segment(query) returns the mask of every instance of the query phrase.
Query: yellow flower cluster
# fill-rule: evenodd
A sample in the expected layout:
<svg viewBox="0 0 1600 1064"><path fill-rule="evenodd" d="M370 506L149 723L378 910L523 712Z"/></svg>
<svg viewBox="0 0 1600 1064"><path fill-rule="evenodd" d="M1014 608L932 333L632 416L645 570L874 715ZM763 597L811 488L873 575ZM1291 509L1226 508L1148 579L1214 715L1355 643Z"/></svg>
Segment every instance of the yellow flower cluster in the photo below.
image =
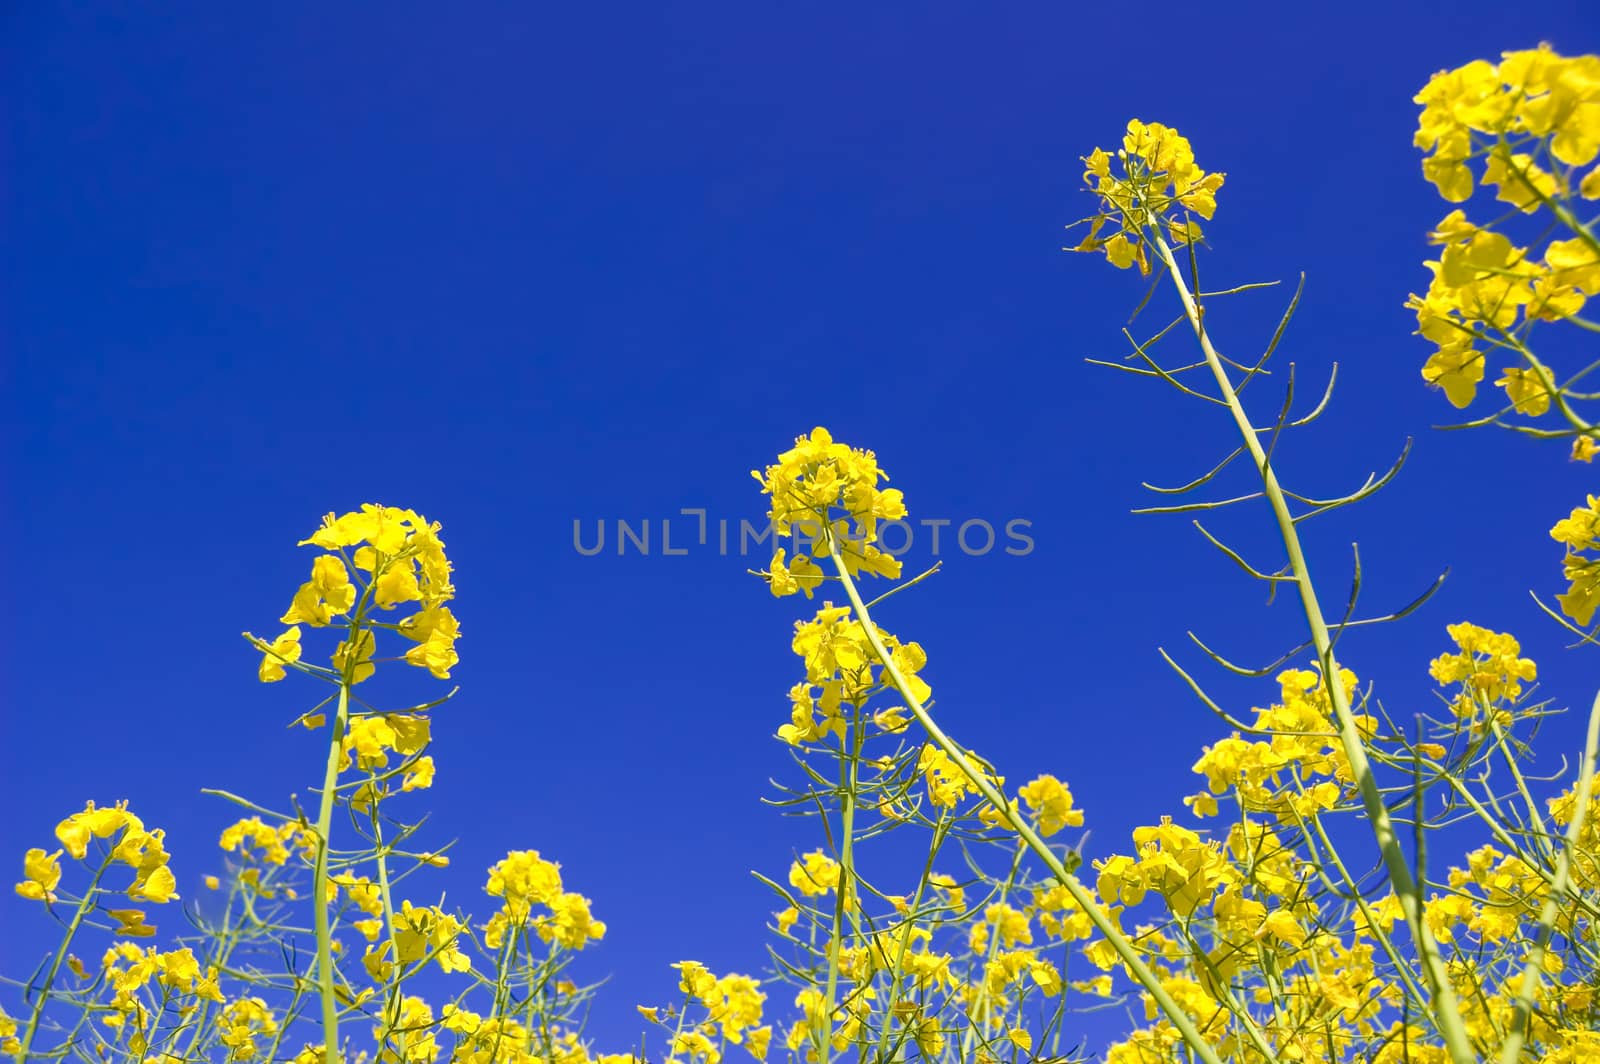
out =
<svg viewBox="0 0 1600 1064"><path fill-rule="evenodd" d="M275 1036L281 1030L278 1018L265 1001L258 997L241 997L228 1002L222 1011L218 1041L229 1049L229 1061L248 1061L257 1059L261 1048L256 1040Z"/></svg>
<svg viewBox="0 0 1600 1064"><path fill-rule="evenodd" d="M256 816L237 821L223 830L219 840L220 849L272 866L284 865L295 850L309 866L316 849L315 834L303 825L292 821L285 821L275 829Z"/></svg>
<svg viewBox="0 0 1600 1064"><path fill-rule="evenodd" d="M1186 244L1201 239L1201 227L1186 216L1187 211L1209 220L1216 209L1216 194L1224 182L1225 174L1204 172L1196 163L1190 143L1175 130L1159 123L1147 124L1137 119L1129 121L1122 147L1113 155L1098 147L1085 159L1084 179L1099 201L1099 210L1090 220L1089 233L1072 251L1103 251L1111 263L1121 269L1137 264L1142 275L1150 272L1151 260L1146 250L1146 227L1165 227L1167 236L1174 244ZM1108 221L1115 223L1113 234L1104 238L1100 233ZM1112 160L1118 161L1120 173L1113 173Z"/></svg>
<svg viewBox="0 0 1600 1064"><path fill-rule="evenodd" d="M471 969L471 961L461 949L458 940L462 938L465 926L459 919L436 906L417 907L405 899L400 910L394 913L392 937L368 950L362 961L371 977L380 984L387 983L396 974L393 967L396 963L403 969L413 969L432 961L444 972L464 972Z"/></svg>
<svg viewBox="0 0 1600 1064"><path fill-rule="evenodd" d="M320 529L298 544L318 546L332 552L313 559L310 579L300 586L280 622L291 626L273 640L255 640L263 655L258 672L263 683L282 680L286 666L297 666L302 656L300 624L327 627L336 618L351 614L349 635L335 648L331 678L356 684L369 678L375 670L372 658L376 644L371 610L390 611L409 602L418 604L417 611L396 623L382 624L417 645L407 650L403 660L444 680L459 660L455 647L460 627L446 604L453 598L452 568L438 534L440 526L409 510L369 503L341 516L327 514ZM353 580L351 567L366 575Z"/></svg>
<svg viewBox="0 0 1600 1064"><path fill-rule="evenodd" d="M1537 667L1533 661L1522 657L1519 641L1507 633L1498 633L1466 622L1446 626L1446 631L1457 646L1457 652L1440 656L1430 663L1429 674L1440 685L1461 685L1463 690L1452 703L1455 714L1463 720L1473 718L1481 707L1501 702L1513 702L1521 697L1523 681L1530 682L1537 678Z"/></svg>
<svg viewBox="0 0 1600 1064"><path fill-rule="evenodd" d="M190 947L163 952L153 948L142 950L130 943L122 942L110 947L102 961L103 978L112 992L108 1010L99 1022L125 1040L129 1052L140 1058L147 1054L161 1013L150 1007L140 992L148 985L154 984L165 994L219 1003L225 1000L217 982L219 973L214 969L205 973Z"/></svg>
<svg viewBox="0 0 1600 1064"><path fill-rule="evenodd" d="M140 818L129 812L124 801L110 808L98 808L90 801L83 812L73 814L59 823L54 834L74 860L85 860L91 838L116 839L107 856L107 862L124 864L134 870L134 880L126 889L127 897L160 905L177 897L175 876L168 866L168 855L164 846L165 833L161 829L147 830ZM57 899L55 891L61 880L60 849L51 853L39 848L31 848L24 855L24 879L14 887L17 895L52 905ZM137 928L140 935L154 934L154 928L142 927L143 915L131 910L117 910L131 915L127 923Z"/></svg>
<svg viewBox="0 0 1600 1064"><path fill-rule="evenodd" d="M1353 672L1289 669L1276 675L1277 699L1194 763L1207 789L1186 801L1197 817L1219 816L1219 795L1238 805L1238 819L1210 835L1165 817L1132 832L1133 850L1096 859L1093 892L1075 877L1082 856L1041 840L1085 822L1067 785L1042 774L1006 798L1004 777L928 720L924 650L874 626L853 585L862 571L897 577L900 564L873 547L882 524L906 513L872 454L837 443L820 427L759 475L779 534L809 526L814 544L792 561L779 549L766 575L774 595L812 594L825 577L812 558L829 557L855 608L824 606L794 629L792 648L806 666L780 733L808 778L785 805L820 815L828 845L798 855L779 884L777 978L794 986L792 1022L767 1023L768 991L757 978L680 961L681 1006L639 1010L662 1029L667 1064L722 1064L734 1046L765 1062L777 1031L792 1060L1057 1060L1071 991L1101 999L1138 998L1146 1023L1102 1054L1108 1064L1344 1060L1399 1064L1493 1057L1567 1064L1599 1058L1600 799L1586 777L1542 805L1518 765L1538 711L1516 705L1538 672L1512 636L1465 623L1448 627L1456 649L1430 663L1435 682L1458 687L1453 720L1426 719L1416 740L1364 713ZM567 978L568 956L606 935L585 897L565 889L559 865L533 850L512 851L490 868L484 891L501 904L487 922L396 897L393 884L442 856L410 850L416 826L382 814L388 778L409 791L432 783L430 705L386 713L350 694L375 668L378 629L409 638L408 663L445 678L456 662L450 566L434 526L411 511L370 505L326 522L306 543L322 548L273 641L255 640L268 683L293 669L339 685L318 817L243 818L221 833L236 888L196 909L196 945L163 952L125 941L154 935L141 910L104 908L101 874L120 863L135 870L129 897L160 902L177 896L162 837L125 810L88 807L57 825L62 851L28 850L18 895L55 905L64 851L82 861L98 837L105 855L47 969L26 1028L0 1010L0 1052L40 1057L427 1064L623 1064L643 1057L594 1054L580 1035L588 991ZM1543 49L1437 78L1422 95L1432 176L1456 191L1476 136L1493 134L1483 179L1520 208L1568 194L1574 175L1541 165L1540 149L1568 168L1600 151L1592 61L1565 61ZM1457 396L1480 381L1447 332L1502 339L1532 320L1573 315L1600 286L1593 240L1553 241L1539 261L1457 212L1446 219L1423 331L1442 347L1431 378ZM1200 237L1182 210L1210 218L1223 176L1199 170L1188 142L1170 128L1134 121L1119 153L1084 160L1102 207L1082 248L1149 271L1148 248ZM1567 550L1565 612L1586 625L1600 606L1600 496L1551 529ZM1563 405L1563 392L1531 356L1500 381L1515 409L1534 415ZM1372 873L1341 855L1332 815L1372 810L1384 859ZM907 883L878 878L879 835L920 828L931 842ZM1466 810L1479 813L1494 835L1453 867L1438 858L1439 829ZM301 629L346 625L330 669L302 661ZM410 981L431 967L466 976L450 1002L436 1011ZM68 949L80 924L117 939L93 974ZM312 875L315 955L300 948L294 880ZM82 1020L50 1027L55 1046L33 1048L45 1002L80 1007ZM1410 797L1416 849L1400 851L1379 805L1402 809ZM373 1020L373 1050L356 1051L341 1019ZM326 1044L290 1049L285 1036L320 1021ZM339 805L361 843L330 842ZM1505 757L1511 785L1490 788L1487 766ZM948 844L961 852L965 880L947 874ZM901 738L914 711L931 741ZM394 624L376 618L407 603L418 612ZM869 711L869 699L891 690L902 704ZM1097 975L1066 979L1079 955ZM1428 1011L1448 990L1460 1012ZM1443 1045L1453 1024L1471 1049ZM1156 920L1122 928L1140 906ZM337 773L354 769L370 776L341 786ZM1574 421L1579 453L1594 434Z"/></svg>
<svg viewBox="0 0 1600 1064"><path fill-rule="evenodd" d="M416 852L407 841L419 828L378 809L398 777L401 791L430 786L433 776L431 711L438 701L389 713L353 696L348 688L372 675L377 630L396 631L416 644L407 659L441 676L455 663L450 571L437 530L411 511L371 506L334 518L305 543L325 548L284 618L292 627L271 644L260 640L262 680L274 681L294 669L339 685L339 693L303 714L297 723L313 729L334 718L316 819L302 812L246 816L221 831L229 888L193 910L195 947L141 950L128 940L155 936L142 910L111 908L104 873L120 863L135 869L129 897L157 902L177 897L160 831L149 831L125 807L88 808L63 820L55 831L65 851L82 860L96 837L109 842L85 894L67 898L77 909L31 1000L35 1011L25 1026L0 1013L0 1050L32 1060L49 1040L48 1056L85 1055L173 1064L186 1060L286 1060L314 1064L330 1060L400 1064L470 1061L491 1064L623 1064L632 1057L593 1054L578 1032L592 990L562 977L568 954L600 940L607 931L584 896L564 890L558 867L534 851L511 852L490 870L486 890L504 903L476 937L464 915L397 897L393 887L423 866L448 864L439 852ZM770 1032L750 1029L762 996L752 980L726 977L712 1023L725 1038L763 1047ZM363 1014L375 1019L374 1051L287 1048L288 1035L318 1021L349 1046L348 1030L335 1032L338 1018ZM19 895L52 905L61 899L61 853L27 852ZM412 990L411 980L432 968L468 975L468 986L440 1013ZM301 661L301 630L348 624L329 669ZM100 972L90 973L69 950L79 931L109 931L114 941ZM329 839L341 805L362 843L332 847ZM464 1007L469 994L498 987L491 1013L481 1016ZM64 1005L77 1006L109 1034L58 1019ZM294 917L306 873L313 879L311 921ZM380 620L382 612L415 602L419 611L395 624ZM476 976L473 952L491 961L492 975ZM299 937L307 921L316 940L311 951ZM221 892L223 877L206 875L207 889ZM365 773L367 778L340 784L345 771ZM252 811L266 809L227 794Z"/></svg>
<svg viewBox="0 0 1600 1064"><path fill-rule="evenodd" d="M1316 811L1335 809L1347 798L1347 786L1352 782L1348 760L1334 725L1332 704L1319 672L1292 668L1277 675L1281 702L1255 711L1255 731L1271 735L1268 739L1246 740L1237 732L1206 749L1192 770L1207 777L1209 789L1185 801L1198 817L1218 814L1216 796L1235 791L1244 811L1274 814L1280 822L1291 823ZM1349 670L1341 670L1340 680L1346 699L1354 692L1358 680ZM1356 716L1357 727L1370 736L1376 722L1369 716Z"/></svg>
<svg viewBox="0 0 1600 1064"><path fill-rule="evenodd" d="M792 650L805 661L808 685L839 684L839 699L858 704L882 684L881 665L861 622L851 618L850 608L825 605L810 621L796 622ZM876 635L889 653L889 659L908 682L910 694L919 701L927 701L932 689L917 675L926 665L927 657L918 643L902 641L878 628Z"/></svg>
<svg viewBox="0 0 1600 1064"><path fill-rule="evenodd" d="M1449 202L1464 202L1473 192L1474 178L1468 162L1488 145L1486 183L1501 185L1501 198L1523 209L1547 195L1568 178L1539 169L1530 154L1513 152L1512 143L1549 139L1549 155L1567 167L1585 167L1600 151L1600 56L1562 57L1543 44L1538 49L1504 52L1498 65L1482 60L1435 74L1413 100L1423 106L1414 144L1428 154L1423 166L1424 175ZM1600 171L1598 167L1582 179L1579 192L1587 198L1600 198Z"/></svg>
<svg viewBox="0 0 1600 1064"><path fill-rule="evenodd" d="M509 933L513 936L530 925L543 942L555 942L567 949L579 950L592 941L601 940L607 930L604 922L593 919L588 898L564 890L558 865L541 857L537 851L511 851L505 858L491 867L484 891L491 896L503 899L503 904L484 928L486 945L493 949L499 949ZM533 905L542 906L548 912L533 915Z"/></svg>
<svg viewBox="0 0 1600 1064"><path fill-rule="evenodd" d="M791 720L779 728L778 735L793 746L817 742L829 736L843 737L845 728L844 704L861 706L876 692L893 688L862 623L852 618L850 608L825 604L810 621L796 622L792 650L806 662L807 680L790 688ZM918 643L902 641L879 628L876 633L897 670L905 678L910 693L925 703L932 690L918 674L926 665L926 655ZM892 734L903 730L906 723L898 709L882 711L876 718L881 731Z"/></svg>
<svg viewBox="0 0 1600 1064"><path fill-rule="evenodd" d="M999 1049L1033 1043L1024 1016L1038 996L1060 996L1066 987L1060 970L1043 954L1090 935L1094 923L1069 892L1021 877L976 880L989 897L969 910L965 883L929 869L913 891L890 895L861 876L858 853L847 847L806 852L793 861L780 892L790 904L775 914L774 927L797 954L781 964L799 986L793 1003L802 1016L789 1025L781 1041L797 1061L816 1062L828 1054L897 1046L926 1055L950 1052L964 1040L948 1038L952 1025L970 1024L978 1043L960 1058L995 1063ZM992 803L974 777L1001 793L1006 780L975 754L943 742L900 743L894 753L868 757L861 750L870 739L899 737L909 726L910 705L926 706L932 691L920 675L928 663L922 647L862 620L867 611L825 603L811 619L796 622L791 648L805 663L806 677L790 690L791 720L779 730L815 784L827 778L811 759L837 759L840 787L801 798L831 818L844 800L853 803L854 831L859 839L907 825L937 825L935 838L958 831L964 847L994 846L1010 853L1019 842L1014 832L996 830L1023 819L1022 804L1043 835L1084 823L1070 790L1055 776L1039 775L1003 808ZM695 1026L673 1039L674 1060L711 1061L721 1052L710 1031ZM778 469L801 454L862 455L816 434L782 457ZM781 556L768 579L782 586L788 567ZM883 692L901 703L870 710L870 699ZM705 981L691 966L686 991ZM838 577L853 584L853 568L846 562ZM661 1023L661 1009L646 1009L647 1018ZM1031 904L1004 900L1013 892ZM809 578L808 562L795 572Z"/></svg>
<svg viewBox="0 0 1600 1064"><path fill-rule="evenodd" d="M1573 850L1572 880L1579 890L1590 891L1600 889L1600 787L1592 791ZM1577 787L1573 786L1547 802L1551 818L1558 827L1565 829L1570 825L1578 811ZM1531 896L1542 897L1547 891L1542 876L1536 886L1525 891ZM1586 931L1592 936L1595 931L1592 925ZM1593 916L1592 909L1587 915Z"/></svg>
<svg viewBox="0 0 1600 1064"><path fill-rule="evenodd" d="M1427 294L1411 296L1406 305L1417 313L1418 333L1438 346L1422 370L1425 381L1442 389L1453 406L1463 408L1471 403L1484 376L1485 355L1479 344L1501 341L1529 322L1563 320L1579 313L1588 298L1600 293L1600 253L1581 237L1549 241L1542 258L1531 257L1526 248L1516 247L1506 235L1476 226L1458 208L1445 217L1429 239L1442 247L1440 260L1424 263L1433 274ZM1499 383L1516 411L1536 417L1549 411L1551 396L1545 374L1530 366L1507 366Z"/></svg>
<svg viewBox="0 0 1600 1064"><path fill-rule="evenodd" d="M1600 166L1592 166L1600 152L1600 56L1564 57L1544 44L1535 49L1503 53L1499 64L1478 60L1434 76L1414 99L1422 106L1414 144L1424 152L1423 174L1449 203L1467 202L1478 184L1496 189L1496 199L1527 215L1545 208L1551 222L1528 240L1516 240L1490 226L1475 225L1459 208L1446 215L1429 239L1442 248L1439 259L1425 263L1432 275L1427 292L1406 301L1417 317L1419 334L1435 345L1421 375L1458 409L1471 405L1495 351L1511 356L1494 385L1504 391L1506 408L1484 421L1527 429L1507 417L1539 418L1555 410L1568 424L1556 434L1573 438L1573 459L1589 462L1600 449L1600 427L1577 412L1572 400L1593 398L1570 390L1576 376L1564 382L1529 346L1532 327L1538 322L1575 321L1588 300L1600 293L1600 246L1578 200L1600 198ZM1472 168L1481 160L1481 178Z"/></svg>
<svg viewBox="0 0 1600 1064"><path fill-rule="evenodd" d="M839 863L819 850L808 853L792 864L788 877L790 885L803 896L820 896L836 890L839 885L841 871Z"/></svg>
<svg viewBox="0 0 1600 1064"><path fill-rule="evenodd" d="M4 1008L0 1008L0 1052L9 1055L15 1055L21 1053L21 1043L17 1037L18 1025L16 1019L7 1014Z"/></svg>
<svg viewBox="0 0 1600 1064"><path fill-rule="evenodd" d="M878 521L900 520L906 513L902 492L896 489L879 490L878 482L889 477L878 465L874 454L835 442L827 430L817 426L808 437L798 437L794 447L780 455L776 464L752 475L770 498L769 518L775 536L781 537L798 530L811 539L811 556L800 554L786 562L786 550L779 547L765 576L775 597L803 592L809 597L825 578L810 558L828 556L830 540L836 544L851 576L866 572L897 579L902 569L898 560L872 546L878 540ZM836 508L844 516L834 517Z"/></svg>
<svg viewBox="0 0 1600 1064"><path fill-rule="evenodd" d="M929 802L937 808L954 810L965 797L980 795L978 787L951 756L935 744L929 743L922 747L916 769L924 779ZM983 822L992 827L999 826L1003 819L999 811L985 802L978 814ZM997 789L1004 788L1005 778L994 774L974 760L974 767Z"/></svg>
<svg viewBox="0 0 1600 1064"><path fill-rule="evenodd" d="M1053 775L1042 775L1018 790L1019 796L1037 820L1040 834L1045 837L1052 836L1067 826L1081 826L1084 822L1084 812L1075 807L1074 797L1066 785Z"/></svg>
<svg viewBox="0 0 1600 1064"><path fill-rule="evenodd" d="M451 1064L638 1064L631 1054L592 1054L580 1041L577 1032L557 1026L545 1031L534 1029L510 1016L484 1016L450 1002L443 1007L439 1026L457 1037L456 1045L448 1058ZM412 1007L419 1016L424 1006L419 1000ZM321 1057L317 1058L295 1064L321 1064ZM437 1056L414 1057L430 1064Z"/></svg>
<svg viewBox="0 0 1600 1064"><path fill-rule="evenodd" d="M1568 517L1561 520L1551 529L1550 536L1567 548L1563 567L1565 579L1569 582L1568 590L1557 597L1563 611L1580 626L1589 626L1600 603L1600 495L1587 495L1587 506L1574 508Z"/></svg>
<svg viewBox="0 0 1600 1064"><path fill-rule="evenodd" d="M359 715L352 718L342 743L341 771L348 770L353 762L364 772L376 773L388 767L388 754L393 753L406 760L401 790L408 791L430 787L435 773L433 757L416 757L430 742L431 725L428 717L420 715L388 713ZM358 795L362 805L371 800L374 792L370 785Z"/></svg>
<svg viewBox="0 0 1600 1064"><path fill-rule="evenodd" d="M704 1021L691 1030L677 1034L673 1051L714 1064L721 1059L717 1040L734 1045L744 1045L757 1061L765 1061L773 1029L762 1025L764 1003L767 997L759 980L735 972L718 977L700 962L689 960L672 965L680 971L680 988L689 998L705 1007L706 1015Z"/></svg>

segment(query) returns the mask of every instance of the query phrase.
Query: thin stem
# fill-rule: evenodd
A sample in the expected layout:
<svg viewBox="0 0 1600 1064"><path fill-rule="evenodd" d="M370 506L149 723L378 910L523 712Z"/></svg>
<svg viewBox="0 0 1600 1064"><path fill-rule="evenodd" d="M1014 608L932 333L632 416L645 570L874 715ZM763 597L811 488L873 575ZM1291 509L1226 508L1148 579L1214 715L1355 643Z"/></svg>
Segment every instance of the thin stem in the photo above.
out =
<svg viewBox="0 0 1600 1064"><path fill-rule="evenodd" d="M388 873L387 850L384 842L378 798L378 785L376 773L369 773L370 799L369 813L375 847L377 868L385 928L390 946L392 959L396 962L387 981L382 1048L386 1050L390 1036L399 1020L401 1012L400 981L399 947L397 942L391 884Z"/></svg>
<svg viewBox="0 0 1600 1064"><path fill-rule="evenodd" d="M825 984L825 1030L821 1032L822 1044L818 1047L822 1064L830 1064L833 1049L832 1036L838 977L845 925L854 897L854 869L853 838L857 780L857 758L862 730L858 707L852 717L847 735L840 738L840 796L842 813L839 878L836 893L834 926L828 952L828 966ZM831 529L827 533L830 549L838 551Z"/></svg>
<svg viewBox="0 0 1600 1064"><path fill-rule="evenodd" d="M314 865L313 914L317 948L317 978L321 1003L325 1064L339 1064L338 1037L338 1004L335 992L328 902L329 886L328 862L332 816L336 798L336 783L343 755L343 741L348 724L351 678L348 671L354 665L356 653L353 648L348 655L347 673L341 683L336 714L331 733L316 827L317 847ZM359 631L352 623L352 637Z"/></svg>
<svg viewBox="0 0 1600 1064"><path fill-rule="evenodd" d="M109 852L94 874L72 917L52 959L51 966L41 986L15 1059L20 1063L29 1059L29 1051L42 1018L42 1014L59 971L67 956L70 945L83 920L95 907L93 901L99 881L112 862Z"/></svg>
<svg viewBox="0 0 1600 1064"><path fill-rule="evenodd" d="M1147 966L1125 934L1113 922L1090 891L1065 866L1061 859L1010 804L984 773L973 764L965 751L941 729L912 691L904 674L890 657L835 543L830 537L829 544L831 559L866 635L885 672L921 726L1012 829L1016 831L1062 885L1125 964L1132 977L1143 986L1171 1022L1196 1058L1208 1064L1223 1064L1215 1048L1209 1044L1188 1015L1163 986L1158 976Z"/></svg>
<svg viewBox="0 0 1600 1064"><path fill-rule="evenodd" d="M1600 747L1600 693L1597 693L1589 716L1584 757L1576 790L1574 810L1566 832L1566 845L1559 854L1553 883L1542 907L1538 932L1530 948L1517 995L1512 1028L1502 1044L1501 1064L1514 1064L1519 1058L1541 977L1543 956L1551 938L1558 912L1570 889L1570 871L1572 852L1576 849L1584 827L1595 776L1597 751Z"/></svg>
<svg viewBox="0 0 1600 1064"><path fill-rule="evenodd" d="M1432 995L1432 1013L1454 1064L1472 1064L1476 1061L1438 945L1423 919L1420 888L1413 877L1367 757L1364 744L1340 677L1331 639L1287 499L1221 359L1212 344L1187 283L1158 226L1151 234L1231 415L1256 466L1282 538L1322 672L1322 680L1335 713L1341 742L1387 871L1420 954Z"/></svg>

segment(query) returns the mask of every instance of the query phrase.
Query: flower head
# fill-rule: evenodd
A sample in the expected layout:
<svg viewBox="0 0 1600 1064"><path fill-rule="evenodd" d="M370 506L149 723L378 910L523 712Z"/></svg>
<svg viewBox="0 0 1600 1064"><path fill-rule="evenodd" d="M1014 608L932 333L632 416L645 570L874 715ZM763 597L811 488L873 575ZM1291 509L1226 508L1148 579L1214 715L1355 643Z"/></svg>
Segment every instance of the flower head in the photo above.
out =
<svg viewBox="0 0 1600 1064"><path fill-rule="evenodd" d="M1201 228L1188 217L1188 212L1210 220L1216 209L1216 194L1226 179L1222 173L1207 173L1197 165L1189 141L1168 126L1134 119L1128 123L1122 146L1114 155L1098 148L1084 160L1084 180L1098 200L1098 212L1090 218L1089 235L1071 251L1103 251L1111 263L1121 269L1137 264L1143 275L1150 271L1150 260L1146 252L1147 227L1166 228L1165 238L1179 245L1200 240ZM1109 236L1100 235L1108 221L1114 224Z"/></svg>

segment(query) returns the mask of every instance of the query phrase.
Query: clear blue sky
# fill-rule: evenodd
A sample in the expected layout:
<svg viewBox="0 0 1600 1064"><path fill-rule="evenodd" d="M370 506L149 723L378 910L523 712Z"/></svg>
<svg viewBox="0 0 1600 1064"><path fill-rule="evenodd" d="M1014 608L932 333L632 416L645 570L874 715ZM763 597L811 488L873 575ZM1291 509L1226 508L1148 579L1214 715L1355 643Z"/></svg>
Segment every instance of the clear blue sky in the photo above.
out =
<svg viewBox="0 0 1600 1064"><path fill-rule="evenodd" d="M1187 768L1220 728L1159 663L1156 646L1173 648L1241 712L1269 697L1270 685L1229 682L1183 646L1190 627L1238 658L1268 660L1300 635L1299 615L1263 597L1177 518L1130 517L1142 481L1187 481L1231 446L1226 425L1168 392L1082 363L1111 354L1141 285L1096 259L1062 254L1063 225L1088 212L1078 160L1136 116L1179 127L1206 168L1228 172L1206 264L1216 284L1309 274L1305 306L1284 351L1315 377L1337 358L1344 384L1331 416L1283 452L1292 482L1318 495L1348 490L1418 436L1399 488L1310 530L1312 558L1333 601L1343 601L1350 540L1361 541L1372 608L1404 603L1446 565L1454 572L1435 604L1397 628L1347 642L1347 661L1401 713L1431 704L1425 665L1460 618L1520 633L1558 702L1587 702L1595 677L1527 598L1557 588L1558 549L1545 532L1600 474L1509 434L1432 432L1455 414L1417 375L1427 352L1401 302L1424 283L1425 232L1446 209L1420 177L1411 96L1434 70L1548 39L1566 54L1600 49L1600 19L1575 0L1534 4L1167 5L879 5L826 8L740 4L335 7L16 5L2 17L7 112L4 557L8 558L0 853L12 868L84 799L119 800L167 831L181 889L194 894L232 810L198 789L222 785L275 804L319 775L317 739L283 729L313 694L309 682L259 686L240 630L273 631L311 556L293 545L327 512L378 499L438 518L458 569L462 695L437 720L434 839L459 837L455 867L432 882L471 909L485 867L511 847L554 856L612 930L586 971L612 974L595 1031L619 1049L638 1028L630 1006L667 997L676 959L754 972L770 898L748 871L777 871L812 837L759 804L789 760L774 738L800 665L787 648L796 600L775 601L744 570L765 558L576 553L572 521L669 519L688 506L734 522L763 512L749 473L816 423L877 452L917 518L1032 521L1031 555L946 556L944 573L885 608L881 624L924 645L943 721L1019 782L1048 770L1072 783L1102 855L1197 787ZM1286 291L1219 304L1215 332L1241 356L1264 340ZM7 974L22 975L50 939L41 916L11 897L0 952ZM1259 511L1220 522L1243 544L1269 544ZM1569 720L1548 733L1564 753L1577 732Z"/></svg>

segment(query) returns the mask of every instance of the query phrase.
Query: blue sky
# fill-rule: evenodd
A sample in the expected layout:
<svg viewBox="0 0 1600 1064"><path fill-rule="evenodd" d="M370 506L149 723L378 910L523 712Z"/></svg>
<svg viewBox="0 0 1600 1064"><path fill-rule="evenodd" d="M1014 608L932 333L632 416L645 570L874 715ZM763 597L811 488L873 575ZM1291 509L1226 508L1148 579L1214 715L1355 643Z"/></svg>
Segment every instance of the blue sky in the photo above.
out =
<svg viewBox="0 0 1600 1064"><path fill-rule="evenodd" d="M1373 609L1405 603L1447 565L1453 574L1433 604L1401 625L1347 642L1346 661L1399 713L1430 706L1426 661L1445 649L1443 625L1465 618L1520 634L1557 702L1586 705L1595 676L1527 597L1559 591L1550 524L1595 487L1596 470L1510 434L1433 432L1455 414L1417 375L1427 352L1401 302L1424 284L1425 233L1446 209L1420 177L1411 96L1434 70L1547 40L1569 55L1600 48L1600 22L1579 3L1469 4L1170 5L1141 29L1123 8L1029 4L808 9L756 5L384 7L166 5L160 11L31 5L3 15L10 140L4 377L8 583L0 854L19 855L86 799L120 799L167 832L182 890L216 867L215 835L233 811L198 788L221 785L274 804L313 785L322 760L314 737L284 729L313 696L309 683L259 686L240 630L272 631L310 559L296 546L324 513L376 499L439 519L458 570L462 693L437 719L434 838L460 840L436 887L471 909L485 867L511 847L554 856L612 930L586 970L611 975L594 1031L619 1048L635 1034L634 1002L666 999L677 959L754 972L771 900L749 871L779 872L812 836L760 804L789 758L774 738L800 665L787 648L797 600L774 601L746 569L766 562L693 544L686 556L578 554L572 523L672 520L675 546L691 540L690 507L734 523L764 511L749 473L816 424L877 453L917 518L1032 522L1027 556L944 554L944 572L883 609L880 624L925 646L941 719L1019 782L1048 770L1071 782L1102 855L1197 788L1187 769L1220 729L1155 656L1171 647L1240 712L1269 698L1270 685L1229 682L1184 645L1190 628L1237 658L1269 660L1302 636L1289 602L1272 606L1179 518L1131 517L1143 481L1188 481L1232 446L1228 425L1169 392L1082 362L1121 354L1118 331L1143 292L1135 276L1062 251L1064 225L1089 212L1078 160L1136 116L1185 132L1204 167L1228 173L1205 262L1214 285L1308 275L1305 303L1283 352L1316 380L1337 359L1343 385L1330 416L1283 451L1290 479L1317 495L1348 490L1418 437L1398 488L1309 529L1311 558L1332 603L1344 601L1350 541L1359 540ZM1264 343L1288 290L1219 303L1216 335L1240 356ZM43 919L12 898L0 958L18 976L51 940ZM1241 544L1271 544L1261 511L1218 520ZM1549 729L1549 765L1577 742L1572 718Z"/></svg>

